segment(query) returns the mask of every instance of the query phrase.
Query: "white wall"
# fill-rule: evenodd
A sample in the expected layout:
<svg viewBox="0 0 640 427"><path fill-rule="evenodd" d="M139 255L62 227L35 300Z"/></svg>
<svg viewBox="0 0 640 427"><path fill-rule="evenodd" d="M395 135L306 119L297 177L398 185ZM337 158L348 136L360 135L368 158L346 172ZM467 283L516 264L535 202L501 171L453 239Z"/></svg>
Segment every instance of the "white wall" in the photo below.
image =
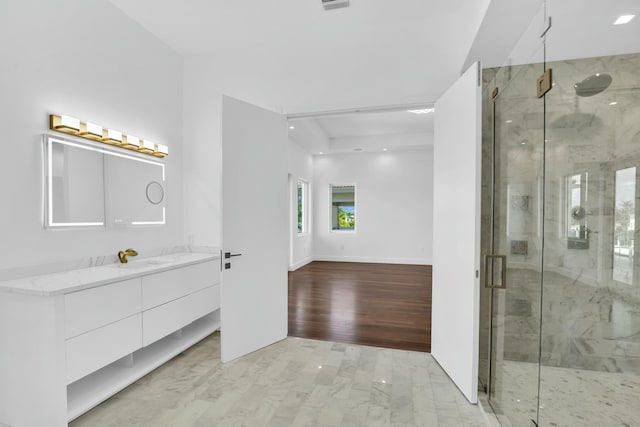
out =
<svg viewBox="0 0 640 427"><path fill-rule="evenodd" d="M289 167L288 171L291 177L290 196L291 207L290 214L290 233L291 237L290 246L291 257L289 266L291 271L297 269L313 260L313 198L312 196L315 189L313 181L313 156L306 151L290 139L288 144L289 160ZM297 231L297 179L301 179L309 183L308 198L308 213L307 217L309 222L308 228L309 232L299 235Z"/></svg>
<svg viewBox="0 0 640 427"><path fill-rule="evenodd" d="M278 112L288 113L343 109L385 105L427 103L433 100L433 96L407 91L395 91L396 80L385 85L369 82L365 84L356 77L348 80L340 78L341 86L331 85L331 90L327 90L325 79L312 79L307 73L293 74L282 64L267 57L267 51L258 57L245 57L240 51L236 56L224 55L193 55L185 57L184 80L184 152L185 164L190 166L184 170L185 188L185 233L190 244L219 246L221 241L220 195L221 191L221 100L223 94Z"/></svg>
<svg viewBox="0 0 640 427"><path fill-rule="evenodd" d="M184 170L185 188L185 234L189 243L217 246L221 245L221 208L220 204L221 184L221 107L223 94L278 112L289 114L395 105L431 103L439 94L441 85L456 79L457 69L443 79L432 79L414 67L408 80L393 75L381 80L379 75L389 75L388 58L381 62L365 52L372 47L352 41L352 45L361 46L354 57L358 65L335 73L327 73L324 67L313 67L318 58L325 58L323 64L334 64L330 60L336 53L312 44L306 49L300 50L292 62L291 51L286 43L274 47L257 40L250 39L245 48L216 50L212 53L209 49L198 50L199 54L185 56L184 79L184 163L189 166ZM449 53L455 56L459 55L462 64L464 54L456 53L461 45L465 53L485 13L489 0L473 2L459 18L467 23L462 31L458 28L445 28L440 37L453 47ZM414 61L429 61L429 53L421 52L408 53L399 48L397 59L406 67ZM365 73L360 71L362 62L368 63L371 58L375 60ZM142 21L145 5L137 6ZM424 82L424 85L408 83L413 81ZM248 34L244 32L241 39Z"/></svg>
<svg viewBox="0 0 640 427"><path fill-rule="evenodd" d="M433 151L430 147L419 150L367 153L367 152L318 156L314 156L314 253L317 260L430 264L432 259L432 245ZM330 232L330 184L347 184L356 183L356 232Z"/></svg>
<svg viewBox="0 0 640 427"><path fill-rule="evenodd" d="M71 260L97 255L114 254L125 247L134 247L144 254L144 249L183 244L182 183L182 59L106 0L50 0L46 1L2 0L0 6L0 129L3 154L0 158L0 176L2 200L0 212L0 233L3 243L0 247L0 269ZM59 230L44 230L43 223L42 133L48 131L48 113L67 114L169 145L171 154L166 160L168 185L167 192L167 226L135 229Z"/></svg>

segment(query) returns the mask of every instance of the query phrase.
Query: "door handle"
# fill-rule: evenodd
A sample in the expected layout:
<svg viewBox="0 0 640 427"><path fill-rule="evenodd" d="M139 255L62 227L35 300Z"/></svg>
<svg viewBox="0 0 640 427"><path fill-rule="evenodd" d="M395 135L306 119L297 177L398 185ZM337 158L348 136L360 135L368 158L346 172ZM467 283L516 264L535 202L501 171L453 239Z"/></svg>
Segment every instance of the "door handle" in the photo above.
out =
<svg viewBox="0 0 640 427"><path fill-rule="evenodd" d="M228 259L232 257L237 257L243 255L239 253L237 254L232 254L229 252L225 252L224 257L226 259Z"/></svg>
<svg viewBox="0 0 640 427"><path fill-rule="evenodd" d="M224 255L224 259L229 259L229 260L233 257L237 257L243 255L239 253L237 254L233 254L229 252L225 252ZM224 270L231 269L231 264L230 262L226 262L225 264L224 262Z"/></svg>
<svg viewBox="0 0 640 427"><path fill-rule="evenodd" d="M485 277L485 288L506 289L507 285L507 255L490 255L486 254L484 259ZM501 260L501 280L500 284L494 284L493 281L494 276L493 272L494 262L497 259ZM491 277L489 274L489 266L491 266Z"/></svg>

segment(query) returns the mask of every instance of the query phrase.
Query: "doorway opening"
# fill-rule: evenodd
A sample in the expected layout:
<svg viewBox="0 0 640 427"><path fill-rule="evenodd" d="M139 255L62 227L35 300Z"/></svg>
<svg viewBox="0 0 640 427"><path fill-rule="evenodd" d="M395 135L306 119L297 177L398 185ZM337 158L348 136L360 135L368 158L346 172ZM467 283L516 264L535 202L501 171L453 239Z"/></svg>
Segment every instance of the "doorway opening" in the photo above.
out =
<svg viewBox="0 0 640 427"><path fill-rule="evenodd" d="M433 108L410 107L393 111L377 111L289 118L289 184L290 196L289 231L290 235L289 296L289 335L302 337L409 350L430 352L433 167Z"/></svg>

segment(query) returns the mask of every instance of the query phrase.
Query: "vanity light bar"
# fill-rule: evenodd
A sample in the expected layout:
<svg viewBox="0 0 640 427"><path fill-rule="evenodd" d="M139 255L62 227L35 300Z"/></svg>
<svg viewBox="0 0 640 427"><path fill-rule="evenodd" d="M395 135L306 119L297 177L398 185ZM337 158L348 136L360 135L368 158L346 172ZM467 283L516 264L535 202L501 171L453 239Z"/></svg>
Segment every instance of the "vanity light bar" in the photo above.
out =
<svg viewBox="0 0 640 427"><path fill-rule="evenodd" d="M103 135L102 142L103 142L114 145L122 145L123 139L123 137L122 132L116 130L110 129L105 129L107 130L103 131Z"/></svg>
<svg viewBox="0 0 640 427"><path fill-rule="evenodd" d="M101 126L90 122L82 122L78 119L69 116L52 114L50 117L50 129L56 131L95 141L104 143L120 147L161 158L168 156L168 148L166 145L156 144L150 141L141 139L131 135L125 135L120 131L112 129L105 129Z"/></svg>
<svg viewBox="0 0 640 427"><path fill-rule="evenodd" d="M146 140L141 140L139 143L139 151L148 154L153 154L155 150L155 145L153 142Z"/></svg>
<svg viewBox="0 0 640 427"><path fill-rule="evenodd" d="M91 123L84 123L80 122L80 131L78 135L88 139L91 139L97 141L101 141L103 137L104 130L101 126Z"/></svg>
<svg viewBox="0 0 640 427"><path fill-rule="evenodd" d="M63 115L59 116L55 115L50 115L50 128L56 130L68 130L76 133L80 131L80 121L72 117Z"/></svg>
<svg viewBox="0 0 640 427"><path fill-rule="evenodd" d="M164 157L168 155L169 151L168 146L159 144L155 144L154 151L153 155L157 157Z"/></svg>
<svg viewBox="0 0 640 427"><path fill-rule="evenodd" d="M139 147L139 143L140 141L138 137L130 135L126 135L123 137L122 146L125 148L135 150Z"/></svg>

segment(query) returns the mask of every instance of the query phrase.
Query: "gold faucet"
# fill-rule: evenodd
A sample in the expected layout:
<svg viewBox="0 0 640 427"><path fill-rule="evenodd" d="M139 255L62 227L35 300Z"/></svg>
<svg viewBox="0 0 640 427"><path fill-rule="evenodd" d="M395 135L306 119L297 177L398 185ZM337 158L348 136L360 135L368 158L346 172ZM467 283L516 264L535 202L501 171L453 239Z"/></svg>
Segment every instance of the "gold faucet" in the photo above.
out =
<svg viewBox="0 0 640 427"><path fill-rule="evenodd" d="M127 256L137 256L138 252L135 250L131 248L130 248L123 251L119 251L118 253L118 257L121 263L127 263L128 261Z"/></svg>

